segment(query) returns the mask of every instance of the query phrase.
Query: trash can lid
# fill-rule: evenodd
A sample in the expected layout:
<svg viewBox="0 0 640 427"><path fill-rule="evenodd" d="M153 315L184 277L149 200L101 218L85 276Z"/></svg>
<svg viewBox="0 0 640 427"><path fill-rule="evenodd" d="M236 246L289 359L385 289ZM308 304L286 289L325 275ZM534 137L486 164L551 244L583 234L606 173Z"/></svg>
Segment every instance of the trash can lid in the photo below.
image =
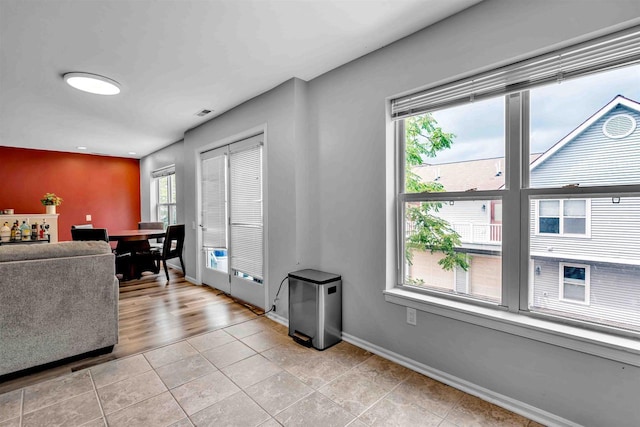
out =
<svg viewBox="0 0 640 427"><path fill-rule="evenodd" d="M310 282L317 284L324 284L333 282L341 279L341 276L336 274L324 272L312 269L306 269L288 273L288 276L293 278Z"/></svg>

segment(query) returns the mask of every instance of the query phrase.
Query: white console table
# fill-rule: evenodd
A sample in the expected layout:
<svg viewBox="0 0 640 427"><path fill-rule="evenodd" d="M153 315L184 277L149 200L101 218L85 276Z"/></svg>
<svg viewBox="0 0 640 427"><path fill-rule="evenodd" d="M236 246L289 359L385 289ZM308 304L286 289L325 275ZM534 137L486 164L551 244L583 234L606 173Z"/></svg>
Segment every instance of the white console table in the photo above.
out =
<svg viewBox="0 0 640 427"><path fill-rule="evenodd" d="M0 215L0 226L7 222L10 228L17 220L20 226L24 220L28 220L30 225L37 221L39 227L42 223L44 219L49 226L50 242L53 243L58 243L58 214L48 214L20 213L22 214L4 215Z"/></svg>

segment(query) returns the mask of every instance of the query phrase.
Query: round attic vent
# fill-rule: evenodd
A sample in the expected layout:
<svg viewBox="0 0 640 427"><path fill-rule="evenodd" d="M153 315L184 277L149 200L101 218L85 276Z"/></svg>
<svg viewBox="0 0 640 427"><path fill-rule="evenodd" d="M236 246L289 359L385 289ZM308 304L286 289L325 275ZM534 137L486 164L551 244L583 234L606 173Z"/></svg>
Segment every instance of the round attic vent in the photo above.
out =
<svg viewBox="0 0 640 427"><path fill-rule="evenodd" d="M617 139L623 138L631 134L636 128L636 120L631 116L627 114L619 114L610 118L604 123L603 128L603 132L606 136L610 138Z"/></svg>

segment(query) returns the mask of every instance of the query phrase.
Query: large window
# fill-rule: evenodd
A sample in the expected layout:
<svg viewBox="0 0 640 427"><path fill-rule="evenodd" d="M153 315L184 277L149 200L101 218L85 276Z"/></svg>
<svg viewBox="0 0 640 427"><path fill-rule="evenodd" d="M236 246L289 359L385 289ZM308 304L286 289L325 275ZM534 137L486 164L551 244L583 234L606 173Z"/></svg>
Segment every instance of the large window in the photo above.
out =
<svg viewBox="0 0 640 427"><path fill-rule="evenodd" d="M177 223L176 192L176 181L175 168L173 167L166 168L156 171L151 176L155 178L154 182L156 194L156 213L157 221L161 221L165 224L165 228L169 225Z"/></svg>
<svg viewBox="0 0 640 427"><path fill-rule="evenodd" d="M502 298L501 273L502 268L501 215L501 188L504 184L504 102L500 99L491 99L473 104L467 104L440 111L413 116L399 123L400 136L404 160L401 177L404 183L404 190L401 194L404 216L404 254L402 277L403 284L417 289L437 292L495 304L500 303ZM475 121L487 124L482 133L482 146L473 141L472 125ZM479 173L469 173L470 168Z"/></svg>
<svg viewBox="0 0 640 427"><path fill-rule="evenodd" d="M640 257L640 135L640 91L640 52L640 29L633 29L393 100L391 111L395 121L398 152L398 288L447 299L462 299L473 304L506 309L511 312L608 331L634 334L640 332Z"/></svg>

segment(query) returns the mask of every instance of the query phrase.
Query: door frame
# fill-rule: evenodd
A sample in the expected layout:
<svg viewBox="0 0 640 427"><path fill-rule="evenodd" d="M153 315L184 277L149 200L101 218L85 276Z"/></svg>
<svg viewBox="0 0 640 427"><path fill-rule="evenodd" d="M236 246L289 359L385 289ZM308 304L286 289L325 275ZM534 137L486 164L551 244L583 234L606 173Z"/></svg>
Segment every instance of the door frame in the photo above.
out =
<svg viewBox="0 0 640 427"><path fill-rule="evenodd" d="M195 209L196 216L192 227L195 231L196 237L196 280L197 284L202 285L202 271L203 265L201 249L202 249L202 234L199 226L202 222L202 199L201 195L202 187L201 182L202 174L200 160L201 154L208 151L238 142L256 135L263 134L263 157L262 161L263 167L262 187L263 195L263 252L264 274L263 280L264 300L264 308L269 307L269 260L268 241L269 206L268 183L268 140L267 123L256 126L204 145L194 149L193 154L195 161L196 168L195 197L196 204Z"/></svg>

